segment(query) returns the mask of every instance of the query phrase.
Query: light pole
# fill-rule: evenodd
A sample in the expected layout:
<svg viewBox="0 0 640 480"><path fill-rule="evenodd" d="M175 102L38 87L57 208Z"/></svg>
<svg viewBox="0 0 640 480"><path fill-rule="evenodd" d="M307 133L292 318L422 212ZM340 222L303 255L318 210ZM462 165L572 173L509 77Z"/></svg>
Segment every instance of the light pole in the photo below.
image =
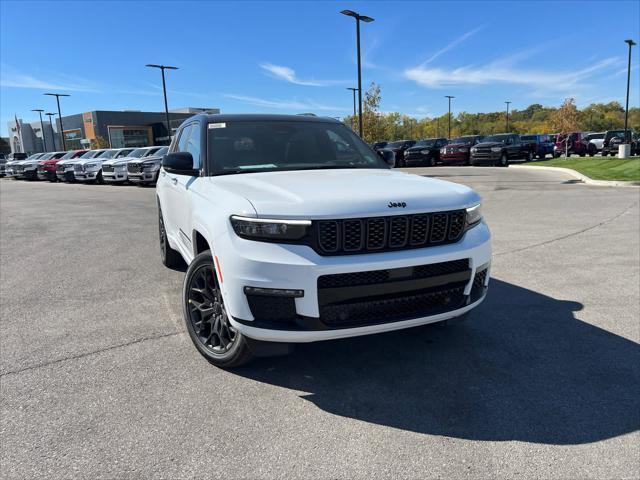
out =
<svg viewBox="0 0 640 480"><path fill-rule="evenodd" d="M510 103L513 103L510 101L507 101L503 102L507 105L506 112L506 133L510 132L509 131L509 107Z"/></svg>
<svg viewBox="0 0 640 480"><path fill-rule="evenodd" d="M55 96L57 102L58 114L60 122L60 131L62 142L63 151L66 151L66 144L64 134L63 121L62 121L60 105L59 97L68 97L71 95L67 94L66 94L44 93L46 94L43 95L51 96Z"/></svg>
<svg viewBox="0 0 640 480"><path fill-rule="evenodd" d="M354 18L356 22L357 48L357 59L358 81L358 111L359 133L360 137L363 137L362 101L362 92L361 69L360 33L360 21L367 23L373 22L375 20L370 17L362 15L350 10L342 10L340 13Z"/></svg>
<svg viewBox="0 0 640 480"><path fill-rule="evenodd" d="M357 111L356 113L356 91L358 91L358 88L351 87L347 87L347 90L351 90L353 93L353 114L352 127L355 131L354 125L356 120Z"/></svg>
<svg viewBox="0 0 640 480"><path fill-rule="evenodd" d="M44 152L48 152L47 146L46 144L46 140L43 123L42 116L43 109L33 109L30 111L34 112L38 112L40 120L43 143Z"/></svg>
<svg viewBox="0 0 640 480"><path fill-rule="evenodd" d="M448 138L450 141L451 137L451 99L455 98L454 96L446 95L445 98L448 98Z"/></svg>
<svg viewBox="0 0 640 480"><path fill-rule="evenodd" d="M56 115L54 114L56 113L48 112L44 114L49 117L50 127L52 136L53 148L54 152L56 150L55 133L53 129L53 126L52 117Z"/></svg>
<svg viewBox="0 0 640 480"><path fill-rule="evenodd" d="M173 70L177 70L179 67L162 65L152 64L147 64L146 67L161 69L164 99L166 120L168 136L171 142L171 132L169 116L168 107L166 88L165 77L165 69Z"/></svg>
<svg viewBox="0 0 640 480"><path fill-rule="evenodd" d="M631 60L631 56L632 46L637 45L632 39L628 39L624 41L629 45L628 54L628 65L627 86L626 95L625 118L625 123L624 127L625 131L625 143L629 144L630 142L629 134L628 129L628 110L629 98L630 82Z"/></svg>

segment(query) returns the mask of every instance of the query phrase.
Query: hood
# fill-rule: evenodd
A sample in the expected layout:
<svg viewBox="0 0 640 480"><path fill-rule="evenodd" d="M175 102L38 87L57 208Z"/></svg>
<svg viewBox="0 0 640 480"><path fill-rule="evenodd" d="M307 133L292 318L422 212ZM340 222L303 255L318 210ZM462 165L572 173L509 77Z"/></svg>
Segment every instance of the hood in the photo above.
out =
<svg viewBox="0 0 640 480"><path fill-rule="evenodd" d="M433 145L431 146L414 146L407 149L406 152L418 152L422 150L432 150L437 148Z"/></svg>
<svg viewBox="0 0 640 480"><path fill-rule="evenodd" d="M162 162L163 156L148 156L150 157L145 157L141 159L136 159L137 163L153 163Z"/></svg>
<svg viewBox="0 0 640 480"><path fill-rule="evenodd" d="M102 164L107 161L107 159L91 158L86 158L82 159L78 158L79 159L74 159L73 162L79 164L83 165L89 163L96 163L101 165Z"/></svg>
<svg viewBox="0 0 640 480"><path fill-rule="evenodd" d="M103 165L111 165L109 166L121 165L126 164L131 161L139 160L138 158L126 157L122 157L120 158L114 159L110 159L103 162Z"/></svg>
<svg viewBox="0 0 640 480"><path fill-rule="evenodd" d="M45 165L49 165L58 163L62 161L63 160L57 159L48 159L50 160L46 160L38 161L39 164Z"/></svg>
<svg viewBox="0 0 640 480"><path fill-rule="evenodd" d="M471 148L480 144L476 144L472 145L465 143L450 143L442 147L445 148L450 147L457 148Z"/></svg>
<svg viewBox="0 0 640 480"><path fill-rule="evenodd" d="M477 144L473 147L501 147L505 145L501 142L482 142Z"/></svg>
<svg viewBox="0 0 640 480"><path fill-rule="evenodd" d="M252 173L212 177L207 177L216 187L240 195L252 203L259 217L316 219L327 218L350 218L406 214L458 209L478 203L480 199L479 195L468 187L453 183L387 169L340 169L332 170L299 171ZM390 203L406 204L406 208L389 208Z"/></svg>

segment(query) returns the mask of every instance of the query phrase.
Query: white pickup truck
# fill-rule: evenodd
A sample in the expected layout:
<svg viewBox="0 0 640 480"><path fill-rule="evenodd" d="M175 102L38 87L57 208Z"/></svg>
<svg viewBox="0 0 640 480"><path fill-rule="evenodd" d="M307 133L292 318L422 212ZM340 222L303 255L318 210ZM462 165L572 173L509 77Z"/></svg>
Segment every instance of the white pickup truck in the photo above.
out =
<svg viewBox="0 0 640 480"><path fill-rule="evenodd" d="M183 260L188 264L181 298L186 326L195 346L214 366L231 367L247 362L252 356L282 353L292 344L349 337L405 328L462 317L484 299L488 287L491 256L490 232L481 215L479 194L462 185L392 170L393 152L375 152L347 127L334 119L289 115L198 115L187 119L177 131L162 166L156 188L159 219L160 249L163 263L171 268Z"/></svg>

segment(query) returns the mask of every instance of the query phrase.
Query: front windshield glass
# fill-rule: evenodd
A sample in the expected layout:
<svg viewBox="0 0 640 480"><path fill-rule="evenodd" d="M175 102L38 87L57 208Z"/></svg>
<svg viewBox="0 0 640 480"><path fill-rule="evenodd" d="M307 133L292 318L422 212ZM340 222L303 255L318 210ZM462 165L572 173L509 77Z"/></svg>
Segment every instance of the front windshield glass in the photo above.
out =
<svg viewBox="0 0 640 480"><path fill-rule="evenodd" d="M82 159L84 159L93 158L103 152L102 150L90 150L77 158Z"/></svg>
<svg viewBox="0 0 640 480"><path fill-rule="evenodd" d="M155 153L153 156L161 156L166 155L168 151L168 147L162 147L156 152Z"/></svg>
<svg viewBox="0 0 640 480"><path fill-rule="evenodd" d="M470 145L474 143L478 137L472 136L469 136L465 137L461 137L453 139L450 143L455 144L461 144Z"/></svg>
<svg viewBox="0 0 640 480"><path fill-rule="evenodd" d="M435 144L435 140L422 140L417 142L416 141L415 147L430 147L434 145Z"/></svg>
<svg viewBox="0 0 640 480"><path fill-rule="evenodd" d="M95 157L95 158L99 158L104 160L114 158L114 157L118 152L118 150L105 150L105 151Z"/></svg>
<svg viewBox="0 0 640 480"><path fill-rule="evenodd" d="M72 159L75 153L74 151L71 151L65 154L65 155L61 157L61 160Z"/></svg>
<svg viewBox="0 0 640 480"><path fill-rule="evenodd" d="M141 148L134 150L127 156L130 157L135 158L139 158L145 155L149 150L149 149L144 148Z"/></svg>
<svg viewBox="0 0 640 480"><path fill-rule="evenodd" d="M214 174L227 174L271 171L352 168L388 168L379 156L348 128L340 123L295 121L238 121L232 122L208 124L208 161Z"/></svg>
<svg viewBox="0 0 640 480"><path fill-rule="evenodd" d="M484 142L495 142L504 143L510 136L507 134L503 134L501 135L494 135L486 137L483 141Z"/></svg>
<svg viewBox="0 0 640 480"><path fill-rule="evenodd" d="M55 153L49 153L41 155L38 159L42 161L44 160L48 160L52 158L54 154Z"/></svg>
<svg viewBox="0 0 640 480"><path fill-rule="evenodd" d="M406 142L402 141L397 141L395 142L391 142L386 145L386 148L392 148L390 149L396 148L400 148L404 146Z"/></svg>

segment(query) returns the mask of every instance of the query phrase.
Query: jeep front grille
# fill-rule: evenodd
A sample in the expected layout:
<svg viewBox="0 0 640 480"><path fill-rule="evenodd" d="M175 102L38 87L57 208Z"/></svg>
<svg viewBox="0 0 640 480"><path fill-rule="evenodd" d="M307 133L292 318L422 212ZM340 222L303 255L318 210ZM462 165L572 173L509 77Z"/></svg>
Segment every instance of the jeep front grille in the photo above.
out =
<svg viewBox="0 0 640 480"><path fill-rule="evenodd" d="M317 252L323 255L338 255L418 248L457 242L462 236L465 230L466 216L465 210L452 211L424 214L337 220L323 220L314 222L314 234L317 240Z"/></svg>

